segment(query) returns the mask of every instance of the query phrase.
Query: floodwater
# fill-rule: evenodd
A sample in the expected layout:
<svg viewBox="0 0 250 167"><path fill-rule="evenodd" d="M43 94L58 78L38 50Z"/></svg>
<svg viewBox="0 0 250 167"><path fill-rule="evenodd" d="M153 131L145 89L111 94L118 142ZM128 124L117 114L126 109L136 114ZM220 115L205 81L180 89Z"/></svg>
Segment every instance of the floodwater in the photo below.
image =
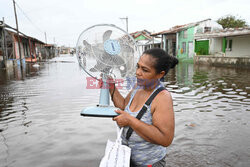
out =
<svg viewBox="0 0 250 167"><path fill-rule="evenodd" d="M26 64L26 70L15 69L6 71L0 71L0 167L32 167L36 166L43 167L97 167L104 153L105 146L108 139L114 140L116 136L116 124L109 118L80 117L80 112L84 107L97 105L100 90L94 89L86 89L86 74L79 68L76 58L68 55L63 55L41 64L38 68ZM242 69L200 66L195 66L191 64L179 64L175 70L171 70L164 83L173 96L176 124L174 143L168 147L168 154L166 159L168 167L250 167L250 84L249 69Z"/></svg>

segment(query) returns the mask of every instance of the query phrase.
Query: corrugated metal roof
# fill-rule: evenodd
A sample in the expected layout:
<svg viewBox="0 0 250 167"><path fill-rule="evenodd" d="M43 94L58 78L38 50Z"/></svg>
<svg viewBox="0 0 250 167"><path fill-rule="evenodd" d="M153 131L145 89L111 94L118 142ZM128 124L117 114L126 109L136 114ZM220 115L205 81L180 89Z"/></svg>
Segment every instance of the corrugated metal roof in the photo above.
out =
<svg viewBox="0 0 250 167"><path fill-rule="evenodd" d="M213 38L220 37L224 37L237 36L250 35L250 27L245 27L243 28L228 28L220 30L218 30L211 32L201 33L195 34L194 38L196 39Z"/></svg>
<svg viewBox="0 0 250 167"><path fill-rule="evenodd" d="M166 34L171 34L176 33L183 30L188 28L199 24L206 21L211 20L210 18L208 19L207 19L200 21L192 23L190 23L182 25L177 25L167 30L166 30L156 33L151 34L151 36L154 36Z"/></svg>
<svg viewBox="0 0 250 167"><path fill-rule="evenodd" d="M11 33L17 35L17 29L10 26L6 24L3 24L3 21L0 21L0 27L6 26L4 27L7 28L6 30ZM45 44L45 43L33 37L27 35L19 31L19 35L24 38L30 38L32 40L39 42L43 44Z"/></svg>
<svg viewBox="0 0 250 167"><path fill-rule="evenodd" d="M141 35L142 35L146 38L148 39L152 39L153 38L149 35L152 34L150 32L146 30L141 30L143 31L137 31L133 33L130 33L131 36L135 39Z"/></svg>
<svg viewBox="0 0 250 167"><path fill-rule="evenodd" d="M169 34L178 32L178 30L179 30L185 26L186 25L179 25L175 26L169 29L170 30L165 30L160 32L151 34L151 36L153 36L165 34Z"/></svg>

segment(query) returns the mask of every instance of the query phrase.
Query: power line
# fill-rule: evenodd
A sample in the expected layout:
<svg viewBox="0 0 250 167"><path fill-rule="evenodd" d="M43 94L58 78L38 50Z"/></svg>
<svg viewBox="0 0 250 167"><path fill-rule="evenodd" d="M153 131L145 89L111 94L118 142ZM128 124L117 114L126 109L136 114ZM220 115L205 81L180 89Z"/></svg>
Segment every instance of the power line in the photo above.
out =
<svg viewBox="0 0 250 167"><path fill-rule="evenodd" d="M24 11L20 6L21 5L17 4L17 2L15 2L18 8L22 13L29 21L36 29L42 33L44 33L44 31L43 31L32 21Z"/></svg>

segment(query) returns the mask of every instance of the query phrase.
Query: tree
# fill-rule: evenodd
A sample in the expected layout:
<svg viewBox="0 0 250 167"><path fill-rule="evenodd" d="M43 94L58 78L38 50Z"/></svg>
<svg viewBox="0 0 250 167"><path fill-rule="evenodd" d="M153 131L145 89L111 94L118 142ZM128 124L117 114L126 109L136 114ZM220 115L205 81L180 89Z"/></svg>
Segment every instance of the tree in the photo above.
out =
<svg viewBox="0 0 250 167"><path fill-rule="evenodd" d="M236 18L235 16L231 15L226 15L228 16L224 16L218 19L217 22L218 23L222 25L224 29L225 28L235 28L244 27L248 26L245 20L240 18Z"/></svg>

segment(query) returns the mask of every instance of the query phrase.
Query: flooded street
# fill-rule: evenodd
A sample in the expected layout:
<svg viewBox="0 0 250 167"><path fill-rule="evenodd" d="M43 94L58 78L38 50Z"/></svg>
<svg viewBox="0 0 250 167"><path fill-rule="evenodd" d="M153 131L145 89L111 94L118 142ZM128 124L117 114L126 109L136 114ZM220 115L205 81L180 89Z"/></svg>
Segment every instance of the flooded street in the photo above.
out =
<svg viewBox="0 0 250 167"><path fill-rule="evenodd" d="M88 77L79 66L75 56L63 55L47 62L41 63L39 67L26 66L26 70L23 75L18 69L5 71L0 71L0 167L81 167L97 167L104 153L107 140L116 138L116 127L111 118L96 118L80 116L80 111L85 107L97 105L99 100L99 89L86 89L86 77ZM168 167L250 167L250 84L249 69L243 69L201 66L190 64L179 64L175 70L171 70L164 83L172 94L174 105L176 123L175 136L172 145L168 147L168 154L166 159Z"/></svg>

